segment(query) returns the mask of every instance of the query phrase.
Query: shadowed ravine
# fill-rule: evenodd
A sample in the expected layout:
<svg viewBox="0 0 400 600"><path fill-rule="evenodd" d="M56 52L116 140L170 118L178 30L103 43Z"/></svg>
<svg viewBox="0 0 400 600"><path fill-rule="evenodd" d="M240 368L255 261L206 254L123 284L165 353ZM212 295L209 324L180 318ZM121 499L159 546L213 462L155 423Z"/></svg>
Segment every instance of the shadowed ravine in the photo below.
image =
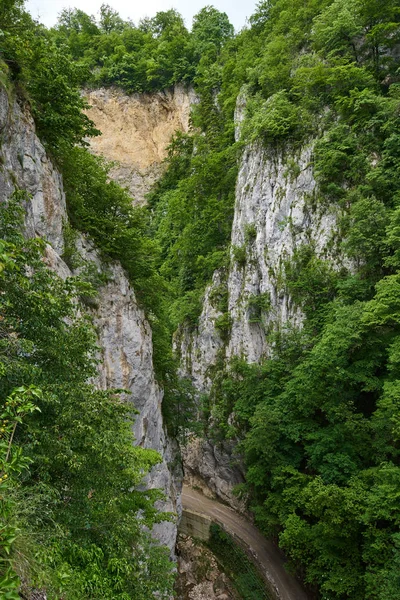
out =
<svg viewBox="0 0 400 600"><path fill-rule="evenodd" d="M263 576L268 583L270 591L277 600L307 600L307 596L295 578L287 572L284 565L285 557L273 543L266 539L252 523L236 513L233 509L215 500L211 500L188 486L184 486L182 496L183 509L194 511L210 518L222 526L230 534L242 541L249 549Z"/></svg>

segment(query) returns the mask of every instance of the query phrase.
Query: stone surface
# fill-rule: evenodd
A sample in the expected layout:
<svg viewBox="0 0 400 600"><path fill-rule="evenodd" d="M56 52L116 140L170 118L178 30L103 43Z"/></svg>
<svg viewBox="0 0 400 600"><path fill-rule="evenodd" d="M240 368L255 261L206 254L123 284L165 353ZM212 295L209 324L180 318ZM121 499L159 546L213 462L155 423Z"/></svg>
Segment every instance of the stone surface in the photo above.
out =
<svg viewBox="0 0 400 600"><path fill-rule="evenodd" d="M322 256L329 254L328 248L334 234L337 214L328 210L314 211L310 208L310 201L315 191L315 183L310 162L313 146L305 147L298 155L272 156L261 147L251 146L244 151L239 172L236 190L236 202L231 242L233 248L242 248L246 256L246 265L238 264L232 251L227 283L230 316L233 321L228 343L225 348L214 324L219 314L210 302L213 292L220 283L220 273L215 273L213 281L206 291L198 328L193 332L182 332L177 336L176 347L181 357L182 370L190 375L197 388L203 392L210 388L211 380L208 373L222 347L226 361L235 356L241 356L249 362L258 362L270 353L265 335L270 325L281 326L289 322L296 325L301 325L302 315L282 285L283 262L292 256L295 250L303 244L314 245L316 253ZM255 322L248 301L264 293L270 298L271 308L262 314L259 322Z"/></svg>
<svg viewBox="0 0 400 600"><path fill-rule="evenodd" d="M152 339L150 327L121 266L117 262L107 266L107 283L100 289L96 307L90 309L98 332L101 355L97 384L102 388L125 388L131 391L132 403L139 412L134 425L134 433L137 443L146 448L153 448L160 453L162 460L147 477L145 484L148 488L161 488L167 500L159 502L159 509L181 514L180 495L181 478L176 446L167 436L164 430L161 411L162 393L155 380L152 359ZM25 203L26 236L31 237L40 236L48 241L46 256L47 264L65 279L72 274L62 258L64 245L63 234L63 225L67 220L65 197L60 174L55 170L35 132L34 123L28 111L22 108L0 86L0 126L1 136L0 159L0 201L7 201L17 187L27 191L30 196ZM93 263L100 273L104 268L95 247L85 237L79 236L76 247L86 264ZM155 526L154 535L174 553L177 529L176 522L165 521Z"/></svg>
<svg viewBox="0 0 400 600"><path fill-rule="evenodd" d="M174 338L174 352L180 356L180 368L182 375L190 375L194 385L199 392L208 392L212 384L212 373L210 368L215 364L219 354L224 351L224 345L218 332L215 327L215 321L222 313L214 305L211 297L213 291L222 285L222 276L217 270L213 276L212 284L206 289L203 301L203 309L199 320L199 324L194 333L189 328L182 328L178 330Z"/></svg>
<svg viewBox="0 0 400 600"><path fill-rule="evenodd" d="M182 517L179 524L179 533L204 541L208 541L210 537L210 533L211 519L197 512L183 509L182 513Z"/></svg>
<svg viewBox="0 0 400 600"><path fill-rule="evenodd" d="M237 598L230 581L220 569L214 555L205 547L200 543L185 535L179 535L177 544L178 562L178 576L175 596L176 600L233 600Z"/></svg>
<svg viewBox="0 0 400 600"><path fill-rule="evenodd" d="M0 84L0 125L1 135L0 158L0 202L10 197L17 187L28 192L29 198L25 204L27 236L38 236L46 238L56 251L61 254L64 246L62 230L66 214L65 196L62 187L61 175L55 170L36 134L32 118L26 110L22 110L14 99L9 96L4 88Z"/></svg>
<svg viewBox="0 0 400 600"><path fill-rule="evenodd" d="M200 489L209 498L218 497L240 512L245 512L245 503L232 493L232 489L237 485L244 482L244 471L241 459L235 452L234 444L226 442L217 446L207 440L192 436L181 450L184 464L185 482L190 486L196 489Z"/></svg>
<svg viewBox="0 0 400 600"><path fill-rule="evenodd" d="M162 162L167 157L167 148L175 131L187 132L189 128L191 106L196 100L194 92L177 84L173 89L149 94L135 94L129 95L116 88L103 88L85 92L85 97L91 107L86 112L103 135L90 139L90 146L93 151L116 163L110 174L113 179L123 186L128 188L136 203L141 204L145 201L145 195L164 170Z"/></svg>
<svg viewBox="0 0 400 600"><path fill-rule="evenodd" d="M181 472L176 459L179 454L176 443L169 439L164 430L161 409L163 394L155 379L152 358L152 333L143 311L138 305L134 293L119 263L115 263L108 268L109 280L99 291L98 306L92 311L101 349L101 365L98 382L101 389L114 388L130 389L132 403L139 412L135 420L133 430L137 445L157 450L162 458L162 462L155 466L145 480L145 487L162 489L166 497L165 501L158 501L157 506L160 510L176 513L179 518L181 512L180 493ZM165 521L154 526L153 532L159 541L168 546L173 552L176 536L176 519L172 522ZM95 253L86 240L80 240L79 247L80 255L87 260L93 259Z"/></svg>
<svg viewBox="0 0 400 600"><path fill-rule="evenodd" d="M311 164L312 145L303 148L298 154L272 154L258 146L247 148L243 155L236 188L236 203L231 242L233 247L246 248L246 263L244 267L235 262L233 251L231 257L231 266L228 277L229 311L232 318L232 328L226 355L228 360L234 356L243 356L250 362L257 362L268 356L269 350L265 335L271 325L278 328L288 323L300 325L303 316L282 285L283 262L291 258L297 248L304 244L313 245L318 255L325 255L335 229L337 214L328 210L314 211L311 206L316 186ZM267 293L271 305L269 311L264 313L259 323L254 324L248 300Z"/></svg>
<svg viewBox="0 0 400 600"><path fill-rule="evenodd" d="M283 282L284 264L302 244L312 245L319 256L330 256L335 243L337 215L334 208L318 206L316 185L311 162L313 147L311 143L298 150L274 151L255 144L246 147L242 155L236 187L236 199L232 232L230 265L224 283L220 272L216 272L212 282L206 291L198 327L193 331L186 329L178 331L175 337L175 350L180 358L182 375L191 379L199 394L207 393L211 390L213 369L222 363L228 366L232 357L240 357L251 363L257 363L268 357L272 350L268 343L267 333L274 328L281 328L289 323L300 327L303 316L300 310L293 302ZM231 488L240 481L243 472L238 461L233 466L229 448L213 448L211 442L198 440L191 443L184 451L185 474L186 480L202 488L209 487L213 493L238 508ZM227 287L228 310L232 325L227 342L223 342L214 321L221 315L213 305L213 298L222 284ZM242 92L238 98L235 115L236 135L238 139L245 108L245 96ZM255 314L251 304L259 298L269 299L270 307ZM237 261L238 249L245 260Z"/></svg>

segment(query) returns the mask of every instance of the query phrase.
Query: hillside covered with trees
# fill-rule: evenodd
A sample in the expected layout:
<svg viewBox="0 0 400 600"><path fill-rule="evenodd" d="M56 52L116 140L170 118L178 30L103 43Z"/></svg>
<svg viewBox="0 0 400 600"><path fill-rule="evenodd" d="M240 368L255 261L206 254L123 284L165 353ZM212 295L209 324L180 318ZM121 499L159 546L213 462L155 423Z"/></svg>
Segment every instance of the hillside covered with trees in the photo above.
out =
<svg viewBox="0 0 400 600"><path fill-rule="evenodd" d="M0 6L0 84L32 111L40 138L63 177L72 229L91 236L106 260L120 260L152 325L157 378L165 389L164 414L175 437L197 419L190 382L179 380L171 339L178 326L196 329L205 289L215 270L226 271L231 261L244 265L247 252L230 246L238 165L244 148L252 145L288 157L311 142L316 191L309 201L309 211L335 206L339 217L330 253L319 257L312 245L302 245L282 263L281 285L304 315L302 326L273 327L266 333L272 352L261 364L248 364L243 356L218 367L203 412L203 433L215 442L234 440L246 464L246 484L237 492L246 495L260 529L279 543L313 596L325 600L400 600L400 6L398 0L263 0L243 31L235 34L226 15L209 6L198 12L190 32L173 9L136 24L122 20L112 8L103 4L98 20L77 9L63 11L55 28L48 29L31 19L20 0L3 0ZM91 282L81 278L63 282L43 264L43 243L22 238L21 189L0 214L0 303L1 473L0 588L3 598L17 599L21 578L48 589L50 598L78 599L149 600L156 589L167 598L174 579L166 554L150 544L141 526L158 520L151 495L136 490L144 472L157 462L157 455L131 445L127 405L122 391L98 392L90 382L96 363L95 333L76 299L96 293ZM87 139L99 133L83 112L82 87L117 86L131 94L161 90L179 83L193 87L200 101L193 108L190 134L177 134L170 145L167 170L149 195L147 207L133 208L129 194L107 178L108 164L89 153ZM235 141L234 111L239 93L247 100L239 141ZM220 336L229 336L230 324L226 292L220 292ZM87 490L102 489L98 502L92 504ZM256 307L259 313L268 311L268 298ZM75 260L72 246L65 262Z"/></svg>

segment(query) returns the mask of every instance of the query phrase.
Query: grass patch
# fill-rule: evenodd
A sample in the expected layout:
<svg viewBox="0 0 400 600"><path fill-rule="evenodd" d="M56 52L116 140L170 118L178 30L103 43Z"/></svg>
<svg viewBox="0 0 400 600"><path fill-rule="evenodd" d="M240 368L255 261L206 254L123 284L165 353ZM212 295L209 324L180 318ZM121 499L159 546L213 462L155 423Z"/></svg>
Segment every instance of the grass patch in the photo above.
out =
<svg viewBox="0 0 400 600"><path fill-rule="evenodd" d="M225 532L218 525L212 524L210 531L210 539L207 545L215 556L222 569L230 579L235 589L242 600L271 600L271 596L266 590L264 581L251 561L246 554L235 542L232 537Z"/></svg>

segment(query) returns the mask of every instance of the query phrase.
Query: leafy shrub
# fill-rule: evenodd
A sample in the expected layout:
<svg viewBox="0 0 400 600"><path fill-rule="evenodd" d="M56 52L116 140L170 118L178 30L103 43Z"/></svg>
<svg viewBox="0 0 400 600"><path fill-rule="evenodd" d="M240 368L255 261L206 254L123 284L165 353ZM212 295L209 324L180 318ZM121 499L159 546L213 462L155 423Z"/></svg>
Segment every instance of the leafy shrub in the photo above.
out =
<svg viewBox="0 0 400 600"><path fill-rule="evenodd" d="M243 550L235 543L231 537L227 534L218 526L213 524L210 529L211 536L208 544L232 582L235 588L243 600L269 600L270 596L262 579L256 568L251 562Z"/></svg>
<svg viewBox="0 0 400 600"><path fill-rule="evenodd" d="M216 328L220 335L222 340L226 343L228 341L232 325L232 319L229 313L224 313L216 319L214 323L215 328Z"/></svg>
<svg viewBox="0 0 400 600"><path fill-rule="evenodd" d="M247 305L249 310L249 323L258 323L262 322L262 316L270 311L271 307L271 300L269 292L265 292L250 296L247 301Z"/></svg>
<svg viewBox="0 0 400 600"><path fill-rule="evenodd" d="M239 267L239 268L243 268L246 266L247 260L247 253L246 246L244 245L242 246L232 246L232 255L233 259Z"/></svg>
<svg viewBox="0 0 400 600"><path fill-rule="evenodd" d="M245 225L244 232L244 239L246 244L251 244L256 238L257 232L256 225L252 223L250 223Z"/></svg>
<svg viewBox="0 0 400 600"><path fill-rule="evenodd" d="M244 140L253 141L260 138L267 143L277 142L303 136L307 130L307 117L300 107L292 103L285 91L280 91L264 101L259 97L251 100L248 105L248 116L242 128Z"/></svg>
<svg viewBox="0 0 400 600"><path fill-rule="evenodd" d="M216 307L220 312L224 313L228 311L228 299L229 294L226 282L225 284L221 284L216 287L213 287L209 295L209 300L212 306Z"/></svg>

